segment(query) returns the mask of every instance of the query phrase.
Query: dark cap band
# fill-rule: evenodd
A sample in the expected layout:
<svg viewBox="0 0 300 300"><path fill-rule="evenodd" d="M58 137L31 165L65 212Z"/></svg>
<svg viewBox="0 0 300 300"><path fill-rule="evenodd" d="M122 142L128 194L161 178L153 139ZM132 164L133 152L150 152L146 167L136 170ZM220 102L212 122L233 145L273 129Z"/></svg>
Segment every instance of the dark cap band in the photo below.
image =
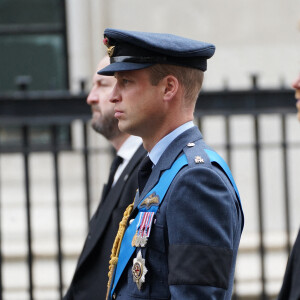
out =
<svg viewBox="0 0 300 300"><path fill-rule="evenodd" d="M125 62L144 63L158 64L159 63L167 63L167 57L147 57L129 56L115 56L110 58L110 63Z"/></svg>

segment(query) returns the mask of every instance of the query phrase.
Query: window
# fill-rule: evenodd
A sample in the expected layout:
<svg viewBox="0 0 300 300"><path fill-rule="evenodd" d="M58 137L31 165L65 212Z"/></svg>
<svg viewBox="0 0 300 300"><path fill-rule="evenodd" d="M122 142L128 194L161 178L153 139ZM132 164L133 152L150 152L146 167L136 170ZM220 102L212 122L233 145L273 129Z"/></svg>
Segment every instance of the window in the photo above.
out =
<svg viewBox="0 0 300 300"><path fill-rule="evenodd" d="M47 90L68 89L67 55L65 27L65 10L64 1L58 0L0 0L0 91L12 91L17 89L17 84L20 78L27 78L28 90Z"/></svg>
<svg viewBox="0 0 300 300"><path fill-rule="evenodd" d="M0 100L1 102L1 92L10 93L25 87L28 91L43 91L68 90L68 71L65 14L65 0L0 0ZM18 125L7 126L0 126L0 144L5 147L17 146L22 144L22 128ZM43 147L51 142L51 127L38 124L29 126L29 132L30 144ZM70 143L70 127L66 125L58 127L60 143L64 145Z"/></svg>

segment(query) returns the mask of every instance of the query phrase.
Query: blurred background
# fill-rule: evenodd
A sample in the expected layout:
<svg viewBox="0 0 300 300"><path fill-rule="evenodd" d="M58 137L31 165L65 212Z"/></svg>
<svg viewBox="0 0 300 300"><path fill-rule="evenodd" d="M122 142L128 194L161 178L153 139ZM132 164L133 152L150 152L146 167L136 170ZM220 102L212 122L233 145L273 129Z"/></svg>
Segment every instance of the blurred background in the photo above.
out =
<svg viewBox="0 0 300 300"><path fill-rule="evenodd" d="M225 158L231 167L240 192L245 214L245 224L236 269L236 281L233 299L275 299L280 288L289 252L299 229L300 131L300 125L297 121L294 94L290 86L300 71L300 0L188 0L184 1L160 0L0 0L0 300L60 300L72 277L87 232L88 222L98 203L113 153L106 140L92 131L89 126L90 110L85 101L98 60L106 53L102 42L104 29L108 27L133 30L171 33L216 44L216 54L208 62L208 69L195 114L195 122L200 128L207 142Z"/></svg>

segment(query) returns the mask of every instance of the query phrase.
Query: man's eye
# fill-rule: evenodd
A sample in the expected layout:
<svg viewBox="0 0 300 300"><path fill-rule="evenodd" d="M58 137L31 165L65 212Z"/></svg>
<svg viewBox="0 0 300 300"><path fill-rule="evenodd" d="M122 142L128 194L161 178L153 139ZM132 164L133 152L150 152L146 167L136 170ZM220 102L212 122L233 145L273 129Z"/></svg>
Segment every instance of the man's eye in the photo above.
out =
<svg viewBox="0 0 300 300"><path fill-rule="evenodd" d="M122 80L123 84L128 84L129 82L129 80L123 78Z"/></svg>

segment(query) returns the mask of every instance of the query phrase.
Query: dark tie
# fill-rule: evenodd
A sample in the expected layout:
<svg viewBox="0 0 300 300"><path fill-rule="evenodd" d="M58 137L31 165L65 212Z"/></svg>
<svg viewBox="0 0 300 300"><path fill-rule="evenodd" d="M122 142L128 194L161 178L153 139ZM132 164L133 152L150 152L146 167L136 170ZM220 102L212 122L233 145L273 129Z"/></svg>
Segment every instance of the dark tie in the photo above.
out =
<svg viewBox="0 0 300 300"><path fill-rule="evenodd" d="M141 195L142 192L149 177L151 173L153 164L148 155L147 157L145 157L141 163L138 174L138 178L139 194Z"/></svg>
<svg viewBox="0 0 300 300"><path fill-rule="evenodd" d="M105 199L112 186L115 174L119 166L123 161L123 158L119 156L116 156L113 161L111 165L108 181L105 187L104 187L102 199L103 200Z"/></svg>

